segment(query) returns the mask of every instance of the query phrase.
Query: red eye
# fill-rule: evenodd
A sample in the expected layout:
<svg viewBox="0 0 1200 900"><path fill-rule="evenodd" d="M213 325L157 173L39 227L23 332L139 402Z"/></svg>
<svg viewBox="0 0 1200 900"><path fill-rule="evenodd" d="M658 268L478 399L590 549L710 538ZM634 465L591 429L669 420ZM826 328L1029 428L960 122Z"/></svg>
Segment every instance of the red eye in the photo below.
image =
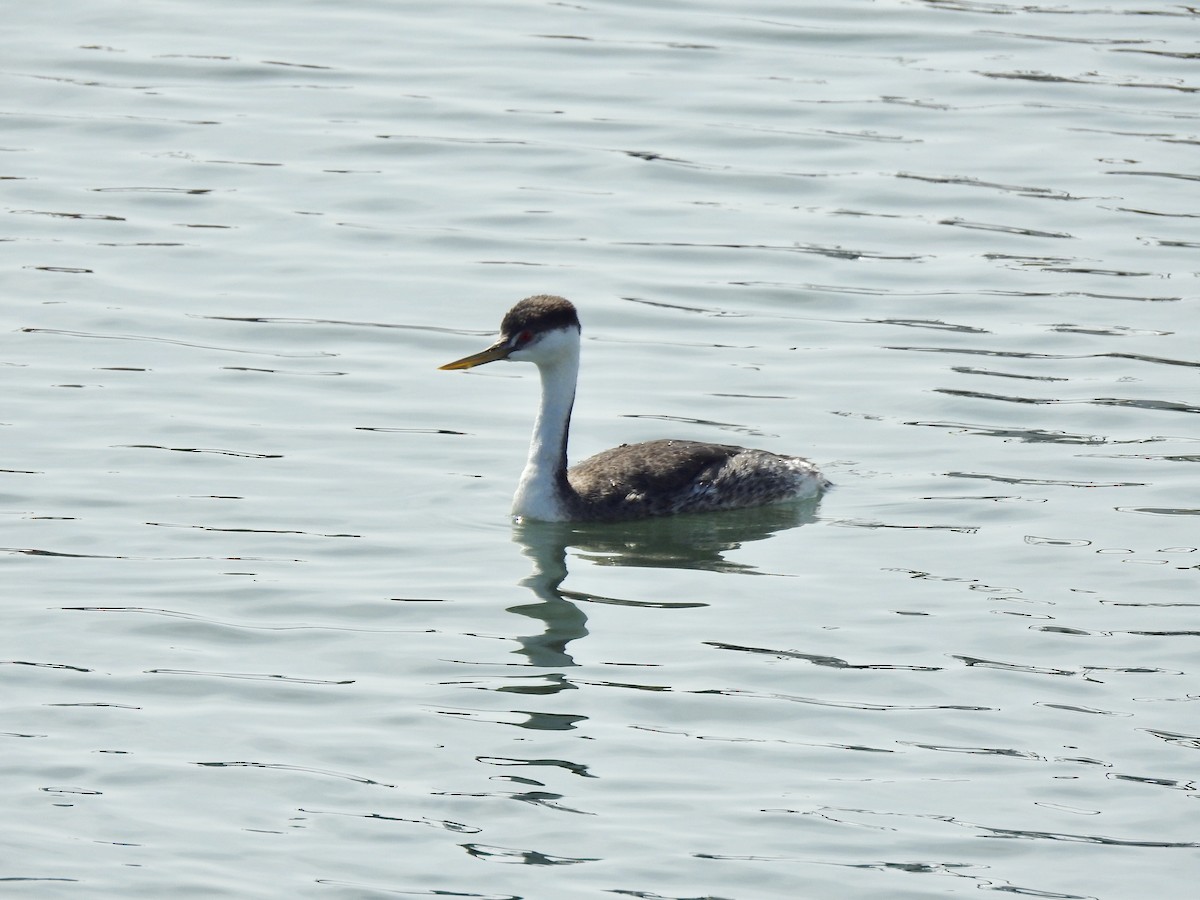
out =
<svg viewBox="0 0 1200 900"><path fill-rule="evenodd" d="M532 332L528 330L524 330L518 335L517 344L522 346L528 343L532 338Z"/></svg>

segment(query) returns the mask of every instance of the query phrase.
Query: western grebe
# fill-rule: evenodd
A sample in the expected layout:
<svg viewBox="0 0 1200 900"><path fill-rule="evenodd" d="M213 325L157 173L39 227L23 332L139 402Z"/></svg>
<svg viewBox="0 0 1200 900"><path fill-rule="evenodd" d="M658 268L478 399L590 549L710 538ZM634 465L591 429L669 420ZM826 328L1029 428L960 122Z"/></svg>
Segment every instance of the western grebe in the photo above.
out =
<svg viewBox="0 0 1200 900"><path fill-rule="evenodd" d="M539 295L520 300L503 318L498 340L485 350L439 367L444 370L465 369L502 359L535 363L541 377L541 400L527 460L513 501L512 514L517 518L547 521L616 521L685 513L749 507L815 496L830 484L810 460L736 446L681 440L660 440L621 446L601 452L568 469L566 448L579 367L581 326L574 306L561 296Z"/></svg>

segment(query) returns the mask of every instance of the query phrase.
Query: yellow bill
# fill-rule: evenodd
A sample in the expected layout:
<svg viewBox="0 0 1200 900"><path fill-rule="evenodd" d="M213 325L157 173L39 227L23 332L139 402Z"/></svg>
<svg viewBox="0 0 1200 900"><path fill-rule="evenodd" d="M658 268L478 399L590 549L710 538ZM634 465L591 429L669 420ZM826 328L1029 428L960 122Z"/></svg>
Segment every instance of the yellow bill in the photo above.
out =
<svg viewBox="0 0 1200 900"><path fill-rule="evenodd" d="M470 368L498 360L507 358L512 349L508 341L499 341L482 351L443 365L438 368L442 370L457 370Z"/></svg>

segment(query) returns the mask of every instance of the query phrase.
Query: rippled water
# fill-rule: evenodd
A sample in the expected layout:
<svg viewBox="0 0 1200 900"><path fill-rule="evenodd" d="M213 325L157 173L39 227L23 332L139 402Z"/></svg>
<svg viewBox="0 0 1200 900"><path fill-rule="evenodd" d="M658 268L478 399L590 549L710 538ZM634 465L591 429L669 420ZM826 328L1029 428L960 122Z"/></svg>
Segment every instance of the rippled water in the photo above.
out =
<svg viewBox="0 0 1200 900"><path fill-rule="evenodd" d="M1191 897L1199 871L1197 686L1198 230L1197 12L1188 6L924 2L627 4L181 3L28 5L10 13L0 80L0 254L5 274L1 469L3 884L27 897L927 897L993 891L1052 898ZM616 527L513 526L506 515L536 402L535 373L515 364L450 374L435 366L480 348L516 298L560 292L580 305L586 339L572 455L660 435L736 442L812 456L839 486L816 504Z"/></svg>

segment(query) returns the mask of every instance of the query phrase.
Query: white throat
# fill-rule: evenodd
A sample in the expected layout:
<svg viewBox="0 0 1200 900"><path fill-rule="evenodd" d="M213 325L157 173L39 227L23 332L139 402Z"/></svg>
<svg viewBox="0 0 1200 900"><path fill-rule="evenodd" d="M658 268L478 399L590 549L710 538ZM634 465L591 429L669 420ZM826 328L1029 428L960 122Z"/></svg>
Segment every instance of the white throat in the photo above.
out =
<svg viewBox="0 0 1200 900"><path fill-rule="evenodd" d="M579 368L579 334L574 328L546 333L530 351L514 354L511 358L532 360L538 367L541 383L541 402L535 423L527 461L519 481L512 507L512 516L543 521L564 521L570 519L561 488L566 482L566 445Z"/></svg>

